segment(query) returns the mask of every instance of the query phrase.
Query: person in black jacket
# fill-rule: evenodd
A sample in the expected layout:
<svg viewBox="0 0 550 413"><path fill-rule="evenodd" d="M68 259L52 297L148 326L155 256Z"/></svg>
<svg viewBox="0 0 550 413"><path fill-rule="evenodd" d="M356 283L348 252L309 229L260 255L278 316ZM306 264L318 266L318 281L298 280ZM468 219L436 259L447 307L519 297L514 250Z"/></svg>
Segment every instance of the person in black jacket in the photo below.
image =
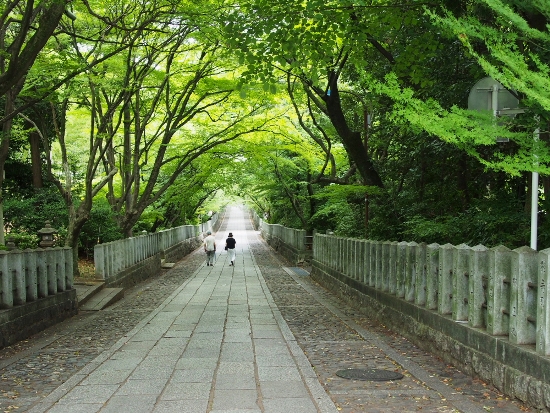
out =
<svg viewBox="0 0 550 413"><path fill-rule="evenodd" d="M226 248L228 252L230 260L231 261L230 266L234 266L235 264L236 251L235 247L236 245L236 241L233 237L233 234L230 232L227 239L226 240Z"/></svg>

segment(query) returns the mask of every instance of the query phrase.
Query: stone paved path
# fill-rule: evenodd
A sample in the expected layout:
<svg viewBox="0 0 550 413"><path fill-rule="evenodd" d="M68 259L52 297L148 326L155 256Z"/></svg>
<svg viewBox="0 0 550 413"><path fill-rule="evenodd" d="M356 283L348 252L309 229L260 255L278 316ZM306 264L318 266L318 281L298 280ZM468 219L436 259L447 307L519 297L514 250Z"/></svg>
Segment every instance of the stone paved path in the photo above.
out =
<svg viewBox="0 0 550 413"><path fill-rule="evenodd" d="M100 313L82 314L31 339L0 351L0 411L47 411L54 412L115 411L122 412L157 411L238 412L281 411L303 413L311 411L374 412L512 412L533 411L516 402L508 400L490 386L468 377L414 346L364 314L343 304L308 278L284 270L285 263L259 239L247 220L241 220L236 209L217 236L223 239L229 229L235 233L240 251L235 269L227 267L222 253L214 267L204 267L204 255L200 250L183 260L171 270L129 291L121 302ZM351 367L384 369L404 373L404 380L390 382L371 382L347 380L336 376L336 371Z"/></svg>

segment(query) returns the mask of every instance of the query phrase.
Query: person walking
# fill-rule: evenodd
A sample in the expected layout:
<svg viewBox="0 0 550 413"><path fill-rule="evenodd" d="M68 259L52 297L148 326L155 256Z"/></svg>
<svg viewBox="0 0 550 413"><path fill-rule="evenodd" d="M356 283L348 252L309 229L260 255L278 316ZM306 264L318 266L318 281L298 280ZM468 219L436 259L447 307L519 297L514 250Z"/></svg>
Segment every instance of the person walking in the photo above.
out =
<svg viewBox="0 0 550 413"><path fill-rule="evenodd" d="M206 251L207 259L207 266L212 266L214 265L214 261L216 249L216 245L215 238L212 234L211 231L207 231L207 237L204 238L204 242L203 242L205 253Z"/></svg>
<svg viewBox="0 0 550 413"><path fill-rule="evenodd" d="M236 251L235 247L236 245L236 241L233 237L233 234L230 232L227 239L226 240L226 248L228 252L230 260L231 261L230 266L234 266L235 264Z"/></svg>

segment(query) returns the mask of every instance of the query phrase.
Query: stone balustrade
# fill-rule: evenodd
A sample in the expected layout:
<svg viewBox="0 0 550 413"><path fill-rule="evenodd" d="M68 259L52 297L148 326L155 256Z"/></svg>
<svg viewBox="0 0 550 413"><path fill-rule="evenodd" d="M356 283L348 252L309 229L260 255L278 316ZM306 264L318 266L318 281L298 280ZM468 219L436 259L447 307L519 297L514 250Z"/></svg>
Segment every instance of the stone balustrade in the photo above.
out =
<svg viewBox="0 0 550 413"><path fill-rule="evenodd" d="M0 251L0 308L5 309L31 302L72 289L73 285L73 272L72 249L56 247L47 249L33 249L6 251Z"/></svg>
<svg viewBox="0 0 550 413"><path fill-rule="evenodd" d="M0 251L0 348L10 345L42 330L47 327L76 314L78 310L76 291L73 287L73 263L72 248L56 248Z"/></svg>
<svg viewBox="0 0 550 413"><path fill-rule="evenodd" d="M262 236L268 244L292 262L299 264L302 263L311 256L312 251L307 248L310 243L308 243L306 230L291 229L278 224L268 224L255 213L255 211L251 210L251 216L255 227L261 231Z"/></svg>
<svg viewBox="0 0 550 413"><path fill-rule="evenodd" d="M550 297L547 291L548 279L550 272L550 249L538 252L526 247L511 250L502 246L489 249L483 246L420 244L413 242L385 242L344 238L320 234L314 236L313 257L314 261L373 288L450 317L454 321L464 323L473 328L480 328L495 336L507 336L512 344L535 344L537 353L550 356L550 338L548 334L550 323Z"/></svg>
<svg viewBox="0 0 550 413"><path fill-rule="evenodd" d="M94 260L96 276L97 278L106 280L122 271L138 264L185 240L197 237L200 233L200 229L198 225L188 225L162 231L158 232L96 245L94 248Z"/></svg>
<svg viewBox="0 0 550 413"><path fill-rule="evenodd" d="M202 235L208 230L213 231L218 224L219 215L216 213L205 223L198 225L187 225L161 231L97 245L94 248L94 261L96 278L104 280L107 286L126 286L142 280L159 271L162 260L177 260L198 247L202 241Z"/></svg>
<svg viewBox="0 0 550 413"><path fill-rule="evenodd" d="M480 245L473 247L467 245L433 244L352 239L316 233L313 237L313 253L311 261L311 277L326 288L416 344L462 369L466 373L490 382L508 396L517 398L543 411L550 411L550 286L550 249L537 252L528 247L522 247L514 250L501 246L490 248ZM278 242L284 246L283 234L288 233L279 226L266 224L252 211L251 217L266 239L277 236ZM289 247L296 245L291 237Z"/></svg>

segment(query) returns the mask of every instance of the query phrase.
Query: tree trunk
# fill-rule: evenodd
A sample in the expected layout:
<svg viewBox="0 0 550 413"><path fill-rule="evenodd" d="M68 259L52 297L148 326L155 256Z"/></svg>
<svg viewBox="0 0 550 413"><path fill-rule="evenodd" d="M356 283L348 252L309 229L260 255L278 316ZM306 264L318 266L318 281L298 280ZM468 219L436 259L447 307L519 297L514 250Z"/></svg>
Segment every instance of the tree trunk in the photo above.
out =
<svg viewBox="0 0 550 413"><path fill-rule="evenodd" d="M65 246L72 248L73 256L73 276L77 278L80 274L78 266L79 258L79 236L84 225L89 218L89 212L85 206L86 202L83 202L75 212L74 206L70 200L71 204L69 207L69 222L67 230L67 235L65 241Z"/></svg>
<svg viewBox="0 0 550 413"><path fill-rule="evenodd" d="M341 139L349 158L356 166L365 184L382 188L384 187L382 180L375 168L370 157L367 152L363 141L361 132L351 130L344 115L338 88L337 78L334 74L330 76L334 79L330 83L329 93L324 96L324 100L326 104L327 113L332 123Z"/></svg>
<svg viewBox="0 0 550 413"><path fill-rule="evenodd" d="M35 189L39 189L43 187L42 174L42 165L40 155L40 135L36 132L31 132L29 136L29 140L31 152L32 177L33 181L33 186Z"/></svg>
<svg viewBox="0 0 550 413"><path fill-rule="evenodd" d="M0 204L2 207L2 213L0 216L0 245L5 245L4 234L3 204L2 190L5 173L4 174L5 167L5 163L7 159L9 151L10 140L13 123L11 119L4 122L2 126L2 134L0 137ZM15 91L11 91L5 94L5 113L9 113L13 111L16 92Z"/></svg>

